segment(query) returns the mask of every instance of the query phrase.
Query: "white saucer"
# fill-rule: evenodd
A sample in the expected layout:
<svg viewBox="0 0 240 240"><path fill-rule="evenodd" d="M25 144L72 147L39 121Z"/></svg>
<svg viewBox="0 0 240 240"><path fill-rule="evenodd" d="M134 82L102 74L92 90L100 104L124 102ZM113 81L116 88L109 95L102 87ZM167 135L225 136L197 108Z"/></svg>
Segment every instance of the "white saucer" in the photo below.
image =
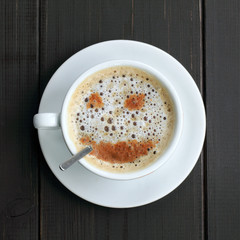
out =
<svg viewBox="0 0 240 240"><path fill-rule="evenodd" d="M179 96L182 105L184 116L184 125L182 134L179 145L169 160L156 171L142 178L128 181L119 181L106 179L98 176L85 169L81 164L76 164L63 173L59 168L59 164L68 159L71 155L64 141L61 130L39 130L38 132L41 148L45 158L49 166L55 175L63 185L78 196L88 201L102 206L118 208L136 207L150 203L159 199L168 194L180 185L189 174L198 160L204 142L206 123L204 105L198 89L193 79L183 66L176 60L168 54L157 48L147 44L135 41L121 40L114 41L108 41L93 45L80 51L67 60L56 72L52 77L45 90L41 100L39 112L60 112L65 95L67 91L77 77L88 69L100 63L111 60L118 59L125 59L139 61L148 64L159 71L172 82Z"/></svg>

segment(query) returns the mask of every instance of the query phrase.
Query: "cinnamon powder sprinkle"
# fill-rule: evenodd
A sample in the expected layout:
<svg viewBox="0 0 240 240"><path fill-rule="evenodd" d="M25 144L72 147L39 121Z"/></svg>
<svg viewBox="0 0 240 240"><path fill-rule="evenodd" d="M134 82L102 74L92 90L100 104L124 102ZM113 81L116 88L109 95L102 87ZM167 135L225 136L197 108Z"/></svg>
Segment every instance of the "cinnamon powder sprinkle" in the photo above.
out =
<svg viewBox="0 0 240 240"><path fill-rule="evenodd" d="M102 103L102 99L98 92L96 93L92 93L89 98L87 105L87 108L100 108L104 106L103 101Z"/></svg>
<svg viewBox="0 0 240 240"><path fill-rule="evenodd" d="M124 107L130 110L130 111L133 110L139 110L143 107L144 103L144 101L145 95L141 93L142 94L133 94L129 96L130 97L126 99L124 103Z"/></svg>
<svg viewBox="0 0 240 240"><path fill-rule="evenodd" d="M118 164L124 163L131 162L135 160L140 157L148 154L148 149L155 147L156 142L155 144L154 142L150 140L144 143L140 143L136 140L128 141L124 141L118 142L115 144L109 142L105 142L101 141L98 145L95 141L91 141L89 137L85 137L80 139L81 144L91 145L93 147L93 151L90 154L101 160L112 163L120 163Z"/></svg>

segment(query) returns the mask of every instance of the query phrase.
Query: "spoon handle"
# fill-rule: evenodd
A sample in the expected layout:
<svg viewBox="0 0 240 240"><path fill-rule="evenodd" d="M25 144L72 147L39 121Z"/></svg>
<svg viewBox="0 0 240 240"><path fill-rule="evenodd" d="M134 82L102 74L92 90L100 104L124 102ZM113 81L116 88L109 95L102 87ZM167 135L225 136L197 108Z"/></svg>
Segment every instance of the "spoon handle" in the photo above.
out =
<svg viewBox="0 0 240 240"><path fill-rule="evenodd" d="M65 162L59 165L59 168L63 171L70 167L73 164L77 161L79 160L89 153L93 150L91 146L89 146L85 148L81 151Z"/></svg>

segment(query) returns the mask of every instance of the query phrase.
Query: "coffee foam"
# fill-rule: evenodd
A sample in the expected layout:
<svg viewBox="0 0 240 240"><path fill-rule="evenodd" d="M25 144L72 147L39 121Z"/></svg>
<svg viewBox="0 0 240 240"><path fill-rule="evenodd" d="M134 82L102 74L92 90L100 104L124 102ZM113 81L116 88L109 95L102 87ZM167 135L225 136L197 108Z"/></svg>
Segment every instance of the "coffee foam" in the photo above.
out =
<svg viewBox="0 0 240 240"><path fill-rule="evenodd" d="M86 78L77 88L71 98L68 108L68 125L70 136L78 151L86 146L80 143L80 138L87 137L99 144L101 141L115 143L122 141L136 140L143 143L150 140L156 143L156 147L149 149L148 154L128 163L110 163L97 158L89 154L85 159L93 165L103 170L114 172L126 172L135 171L145 167L153 162L163 153L170 141L174 130L175 120L175 116L173 104L168 92L155 77L148 73L137 68L126 66L116 66L99 71ZM133 94L145 94L145 101L142 109L131 111L124 107L124 101ZM99 93L102 99L104 106L101 108L87 108L87 103L92 93Z"/></svg>

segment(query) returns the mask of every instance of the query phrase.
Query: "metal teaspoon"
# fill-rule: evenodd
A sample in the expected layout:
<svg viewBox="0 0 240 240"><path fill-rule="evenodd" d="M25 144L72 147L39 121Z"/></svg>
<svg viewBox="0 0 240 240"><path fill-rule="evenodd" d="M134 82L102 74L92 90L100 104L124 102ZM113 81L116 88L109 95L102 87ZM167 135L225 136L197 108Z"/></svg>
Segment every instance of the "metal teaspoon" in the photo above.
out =
<svg viewBox="0 0 240 240"><path fill-rule="evenodd" d="M77 161L79 160L89 153L93 150L91 146L88 146L68 160L63 163L59 165L59 168L63 171L70 167L72 165Z"/></svg>

